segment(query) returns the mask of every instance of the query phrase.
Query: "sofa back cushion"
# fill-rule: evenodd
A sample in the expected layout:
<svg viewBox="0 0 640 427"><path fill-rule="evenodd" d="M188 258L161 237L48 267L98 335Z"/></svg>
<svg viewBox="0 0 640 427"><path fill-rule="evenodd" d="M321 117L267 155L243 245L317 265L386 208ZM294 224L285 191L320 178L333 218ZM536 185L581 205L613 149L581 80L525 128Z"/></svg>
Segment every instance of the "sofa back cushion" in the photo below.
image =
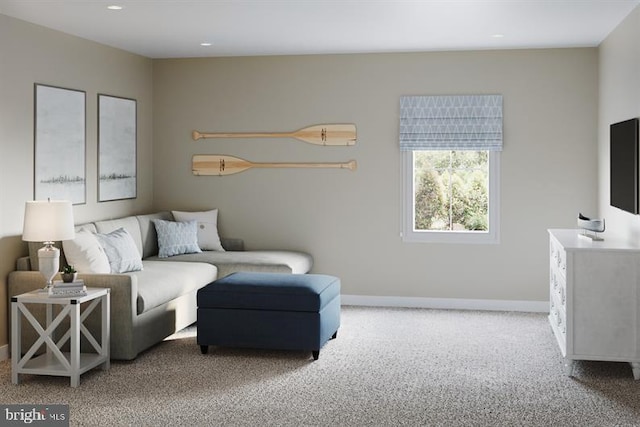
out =
<svg viewBox="0 0 640 427"><path fill-rule="evenodd" d="M143 248L140 225L136 216L130 216L122 218L111 220L100 221L94 222L98 233L107 234L112 232L120 228L124 228L129 234L133 240L141 257L143 253Z"/></svg>
<svg viewBox="0 0 640 427"><path fill-rule="evenodd" d="M172 221L173 217L170 212L166 211L156 213L136 216L137 220L138 220L141 234L142 246L143 251L142 256L143 259L157 255L159 250L158 245L157 233L154 224L151 222L155 219L168 221Z"/></svg>

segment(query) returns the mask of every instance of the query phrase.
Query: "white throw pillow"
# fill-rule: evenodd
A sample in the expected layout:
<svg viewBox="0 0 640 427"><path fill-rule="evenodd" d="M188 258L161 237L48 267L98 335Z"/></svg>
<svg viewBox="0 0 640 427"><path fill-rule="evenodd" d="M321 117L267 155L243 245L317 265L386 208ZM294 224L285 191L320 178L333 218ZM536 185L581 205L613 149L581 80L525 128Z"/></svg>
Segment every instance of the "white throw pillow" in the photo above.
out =
<svg viewBox="0 0 640 427"><path fill-rule="evenodd" d="M124 229L124 228L120 228L108 234L96 234L95 236L104 250L109 261L111 273L123 273L133 271L141 271L143 267L141 256L131 235Z"/></svg>
<svg viewBox="0 0 640 427"><path fill-rule="evenodd" d="M158 238L158 244L159 250L158 257L163 258L182 254L195 253L201 252L197 240L197 221L180 222L168 221L157 219L152 220L155 226Z"/></svg>
<svg viewBox="0 0 640 427"><path fill-rule="evenodd" d="M73 240L67 240L62 242L64 253L68 264L73 266L79 273L90 274L106 274L110 273L111 269L107 255L93 233L85 230L77 231Z"/></svg>
<svg viewBox="0 0 640 427"><path fill-rule="evenodd" d="M217 225L218 209L212 209L214 210L199 212L192 212L172 211L175 221L184 222L195 220L198 224L197 235L197 242L201 250L225 251L222 245L219 237Z"/></svg>

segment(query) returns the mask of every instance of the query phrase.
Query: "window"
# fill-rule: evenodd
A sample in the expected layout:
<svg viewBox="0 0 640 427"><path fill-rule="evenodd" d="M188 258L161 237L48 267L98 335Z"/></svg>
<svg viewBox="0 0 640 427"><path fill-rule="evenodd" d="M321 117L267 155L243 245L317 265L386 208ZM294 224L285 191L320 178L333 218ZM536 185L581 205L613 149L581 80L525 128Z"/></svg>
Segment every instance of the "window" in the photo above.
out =
<svg viewBox="0 0 640 427"><path fill-rule="evenodd" d="M502 97L498 95L472 95L468 96L401 97L400 145L403 152L403 242L495 243L499 242L499 164L502 145Z"/></svg>
<svg viewBox="0 0 640 427"><path fill-rule="evenodd" d="M437 151L413 151L403 153L404 197L404 219L403 240L409 242L491 243L498 243L499 171L499 153L490 151Z"/></svg>

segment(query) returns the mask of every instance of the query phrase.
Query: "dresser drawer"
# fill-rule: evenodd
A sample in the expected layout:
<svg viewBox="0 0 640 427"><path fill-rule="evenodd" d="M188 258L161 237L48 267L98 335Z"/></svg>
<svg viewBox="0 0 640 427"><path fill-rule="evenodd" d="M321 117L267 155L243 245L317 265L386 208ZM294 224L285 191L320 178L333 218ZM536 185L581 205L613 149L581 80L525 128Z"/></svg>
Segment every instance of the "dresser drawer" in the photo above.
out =
<svg viewBox="0 0 640 427"><path fill-rule="evenodd" d="M563 308L555 295L552 295L550 307L549 321L555 336L563 355L566 356L567 340L566 310Z"/></svg>
<svg viewBox="0 0 640 427"><path fill-rule="evenodd" d="M554 266L551 266L550 271L550 293L556 296L558 303L562 308L566 310L566 280L564 276L560 273L558 268Z"/></svg>
<svg viewBox="0 0 640 427"><path fill-rule="evenodd" d="M558 244L552 240L550 242L550 259L552 267L555 267L560 274L564 277L566 277L566 251Z"/></svg>
<svg viewBox="0 0 640 427"><path fill-rule="evenodd" d="M553 314L555 318L555 324L566 334L566 310L564 306L560 301L558 296L554 295L551 300L550 307L550 312L555 314Z"/></svg>

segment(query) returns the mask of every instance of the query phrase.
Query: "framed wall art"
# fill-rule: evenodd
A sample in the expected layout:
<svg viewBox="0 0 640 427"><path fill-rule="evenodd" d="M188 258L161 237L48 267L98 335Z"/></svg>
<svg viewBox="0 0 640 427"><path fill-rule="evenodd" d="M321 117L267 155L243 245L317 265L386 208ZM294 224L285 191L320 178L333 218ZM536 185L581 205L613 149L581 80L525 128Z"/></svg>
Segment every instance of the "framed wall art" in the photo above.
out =
<svg viewBox="0 0 640 427"><path fill-rule="evenodd" d="M98 99L98 201L102 202L116 200L137 198L137 109L136 100L99 94Z"/></svg>
<svg viewBox="0 0 640 427"><path fill-rule="evenodd" d="M85 113L86 95L84 91L56 87L35 83L34 93L34 200L69 200L74 204L84 204L86 200L86 176L85 154L86 134Z"/></svg>

